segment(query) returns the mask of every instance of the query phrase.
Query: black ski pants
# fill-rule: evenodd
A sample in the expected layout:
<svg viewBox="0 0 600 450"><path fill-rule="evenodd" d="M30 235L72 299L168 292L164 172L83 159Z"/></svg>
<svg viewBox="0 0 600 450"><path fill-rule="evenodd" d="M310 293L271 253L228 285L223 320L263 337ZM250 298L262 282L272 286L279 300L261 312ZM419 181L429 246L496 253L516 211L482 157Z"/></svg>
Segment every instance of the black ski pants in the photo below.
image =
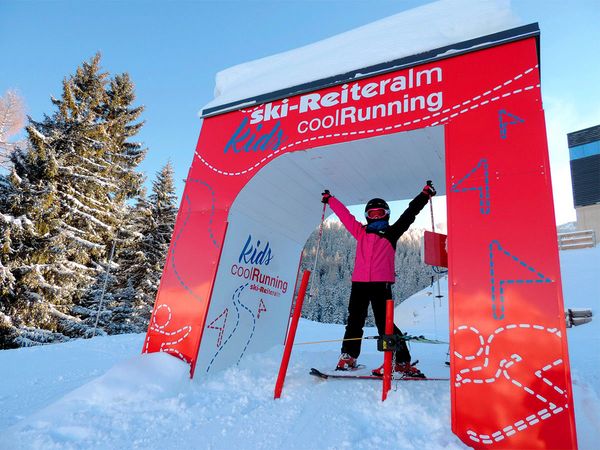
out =
<svg viewBox="0 0 600 450"><path fill-rule="evenodd" d="M363 335L363 329L368 312L368 307L370 302L372 308L378 332L380 336L385 335L386 309L386 300L391 299L392 295L391 289L392 283L384 282L352 282L351 291L348 308L348 318L345 332L344 339L361 338ZM341 352L346 353L357 359L360 353L362 340L356 340L347 340L343 341ZM401 341L400 348L396 353L396 362L410 362L410 354L405 341ZM400 330L394 325L394 334L401 334Z"/></svg>

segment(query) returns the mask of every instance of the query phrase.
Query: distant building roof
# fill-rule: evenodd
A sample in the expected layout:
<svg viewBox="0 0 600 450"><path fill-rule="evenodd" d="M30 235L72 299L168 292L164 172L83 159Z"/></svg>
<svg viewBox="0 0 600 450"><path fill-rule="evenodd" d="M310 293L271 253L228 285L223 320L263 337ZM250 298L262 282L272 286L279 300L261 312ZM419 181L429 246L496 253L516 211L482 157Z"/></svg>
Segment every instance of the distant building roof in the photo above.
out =
<svg viewBox="0 0 600 450"><path fill-rule="evenodd" d="M567 134L569 148L582 145L588 144L593 142L600 141L600 125L596 125L588 128L570 133Z"/></svg>
<svg viewBox="0 0 600 450"><path fill-rule="evenodd" d="M567 133L570 157L571 178L572 182L574 203L575 207L579 207L592 205L600 203L600 125L569 133Z"/></svg>

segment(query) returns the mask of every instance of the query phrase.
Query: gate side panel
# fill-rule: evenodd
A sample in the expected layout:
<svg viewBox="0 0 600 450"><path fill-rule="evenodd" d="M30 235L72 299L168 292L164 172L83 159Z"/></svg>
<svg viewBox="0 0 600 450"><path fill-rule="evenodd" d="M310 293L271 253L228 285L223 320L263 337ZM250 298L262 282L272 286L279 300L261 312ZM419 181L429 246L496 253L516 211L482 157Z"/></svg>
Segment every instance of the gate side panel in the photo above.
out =
<svg viewBox="0 0 600 450"><path fill-rule="evenodd" d="M143 349L143 353L161 351L170 353L189 363L193 374L198 348L205 322L211 293L226 232L228 209L236 194L240 183L233 182L227 183L210 173L199 173L192 165L185 187L175 227Z"/></svg>
<svg viewBox="0 0 600 450"><path fill-rule="evenodd" d="M197 362L196 373L208 373L235 365L246 355L269 350L274 345L283 342L287 328L297 271L298 260L303 246L282 235L276 227L265 227L238 213L232 215L219 265Z"/></svg>
<svg viewBox="0 0 600 450"><path fill-rule="evenodd" d="M532 39L529 47L515 47L513 53L501 63L509 66L529 61L534 70L527 73L528 84L515 95L510 82L504 83L475 114L456 118L446 128L446 167L447 171L451 356L452 430L466 443L477 448L576 448L576 436L554 212L544 117L541 100L535 43ZM464 57L464 73L483 70L475 58Z"/></svg>

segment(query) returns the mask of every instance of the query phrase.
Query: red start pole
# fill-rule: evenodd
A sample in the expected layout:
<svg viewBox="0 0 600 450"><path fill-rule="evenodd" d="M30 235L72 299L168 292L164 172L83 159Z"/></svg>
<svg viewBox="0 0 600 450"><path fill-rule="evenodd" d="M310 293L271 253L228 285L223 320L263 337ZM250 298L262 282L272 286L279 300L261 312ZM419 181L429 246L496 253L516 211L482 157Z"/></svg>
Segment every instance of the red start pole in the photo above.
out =
<svg viewBox="0 0 600 450"><path fill-rule="evenodd" d="M274 397L276 399L280 398L292 349L299 320L307 287L311 272L305 269L301 282L298 295L295 306L293 316L291 321L290 328L288 332L279 372L275 388Z"/></svg>
<svg viewBox="0 0 600 450"><path fill-rule="evenodd" d="M384 353L384 369L383 384L382 401L386 400L388 392L391 388L392 370L392 352L395 350L386 350ZM385 334L389 336L389 335L393 334L394 314L394 302L392 299L388 299L386 303L386 317Z"/></svg>

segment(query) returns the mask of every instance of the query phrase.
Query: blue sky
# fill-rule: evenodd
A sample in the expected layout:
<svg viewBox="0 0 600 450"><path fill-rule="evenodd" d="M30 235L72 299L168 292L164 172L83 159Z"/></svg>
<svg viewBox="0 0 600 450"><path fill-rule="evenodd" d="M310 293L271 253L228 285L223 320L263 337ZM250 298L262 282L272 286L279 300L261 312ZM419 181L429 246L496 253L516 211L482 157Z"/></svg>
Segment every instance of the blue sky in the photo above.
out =
<svg viewBox="0 0 600 450"><path fill-rule="evenodd" d="M215 73L230 66L301 46L429 2L424 0L334 1L113 1L91 0L69 1L32 1L0 0L0 92L15 88L25 100L28 114L36 120L53 111L49 96L61 94L61 80L98 51L103 54L103 68L111 73L129 72L135 84L139 103L147 107L142 118L147 122L138 138L150 149L142 168L151 179L157 170L170 159L174 164L179 194L191 162L200 126L197 112L212 99ZM513 10L526 23L539 22L542 34L542 86L548 126L558 224L574 219L570 187L566 133L600 123L600 60L598 56L600 37L600 1L512 0Z"/></svg>

